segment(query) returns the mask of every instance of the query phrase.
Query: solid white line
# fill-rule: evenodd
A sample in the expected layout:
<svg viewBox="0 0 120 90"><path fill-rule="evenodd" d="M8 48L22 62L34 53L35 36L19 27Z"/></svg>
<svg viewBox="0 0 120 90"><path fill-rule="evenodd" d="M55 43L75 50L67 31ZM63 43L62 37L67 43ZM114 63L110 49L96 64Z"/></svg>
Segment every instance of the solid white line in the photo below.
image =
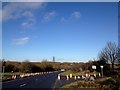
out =
<svg viewBox="0 0 120 90"><path fill-rule="evenodd" d="M56 79L53 89L53 90L57 87L55 87L57 83L58 79Z"/></svg>

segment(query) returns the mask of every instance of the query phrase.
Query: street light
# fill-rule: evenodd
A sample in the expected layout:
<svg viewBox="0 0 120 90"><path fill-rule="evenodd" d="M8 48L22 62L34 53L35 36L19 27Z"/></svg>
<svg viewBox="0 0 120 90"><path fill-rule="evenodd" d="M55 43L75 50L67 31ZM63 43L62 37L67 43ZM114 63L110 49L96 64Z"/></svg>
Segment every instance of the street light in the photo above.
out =
<svg viewBox="0 0 120 90"><path fill-rule="evenodd" d="M101 72L103 78L103 67L105 66L101 65L100 68L101 66Z"/></svg>

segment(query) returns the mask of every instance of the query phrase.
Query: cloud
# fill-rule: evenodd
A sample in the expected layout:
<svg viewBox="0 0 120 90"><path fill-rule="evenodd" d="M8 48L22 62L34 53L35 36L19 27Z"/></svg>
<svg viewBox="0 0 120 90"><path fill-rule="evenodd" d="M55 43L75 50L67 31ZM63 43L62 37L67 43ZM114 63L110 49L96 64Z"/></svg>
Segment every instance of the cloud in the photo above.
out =
<svg viewBox="0 0 120 90"><path fill-rule="evenodd" d="M29 37L22 37L24 38L16 39L14 42L14 44L17 45L23 45L27 43L28 43L29 39Z"/></svg>
<svg viewBox="0 0 120 90"><path fill-rule="evenodd" d="M57 14L55 11L50 11L52 12L47 12L43 17L43 21L47 22L53 19Z"/></svg>
<svg viewBox="0 0 120 90"><path fill-rule="evenodd" d="M34 17L33 13L29 11L27 11L22 14L22 15L26 17Z"/></svg>
<svg viewBox="0 0 120 90"><path fill-rule="evenodd" d="M46 5L45 3L41 2L23 2L17 3L19 2L12 2L14 3L9 3L3 6L2 13L2 17L4 22L5 21L16 19L23 17L27 15L31 16L34 14L30 13L32 12L37 9L42 8ZM28 11L32 11L30 12L28 12Z"/></svg>
<svg viewBox="0 0 120 90"><path fill-rule="evenodd" d="M27 11L22 14L22 15L27 18L27 19L22 22L21 25L23 28L28 28L34 25L36 21L36 20L32 12L31 11Z"/></svg>
<svg viewBox="0 0 120 90"><path fill-rule="evenodd" d="M29 18L29 19L23 22L22 22L21 26L24 28L29 28L35 24L36 23L36 19L32 18Z"/></svg>
<svg viewBox="0 0 120 90"><path fill-rule="evenodd" d="M80 15L81 16L80 12L76 12L78 11L74 12L71 14L72 19L73 18L80 19Z"/></svg>
<svg viewBox="0 0 120 90"><path fill-rule="evenodd" d="M67 22L68 20L63 17L61 18L61 22Z"/></svg>
<svg viewBox="0 0 120 90"><path fill-rule="evenodd" d="M75 20L79 20L81 16L80 12L76 11L74 12L73 12L69 15L71 16L66 17L68 18L63 17L59 20L62 22L69 22Z"/></svg>

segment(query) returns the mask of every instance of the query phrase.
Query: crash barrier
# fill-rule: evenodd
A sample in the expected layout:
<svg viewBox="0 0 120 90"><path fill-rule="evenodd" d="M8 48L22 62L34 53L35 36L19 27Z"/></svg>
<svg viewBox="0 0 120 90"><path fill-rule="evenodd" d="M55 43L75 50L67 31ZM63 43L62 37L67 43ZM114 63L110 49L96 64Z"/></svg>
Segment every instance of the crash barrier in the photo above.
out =
<svg viewBox="0 0 120 90"><path fill-rule="evenodd" d="M101 78L101 74L99 73L100 74L95 75L97 74L91 74L93 75L88 74L80 75L74 75L70 74L65 76L58 74L58 81L59 79L60 81L61 77L66 77L66 80L74 79L75 80L81 79L84 80L88 80L93 81L97 78Z"/></svg>

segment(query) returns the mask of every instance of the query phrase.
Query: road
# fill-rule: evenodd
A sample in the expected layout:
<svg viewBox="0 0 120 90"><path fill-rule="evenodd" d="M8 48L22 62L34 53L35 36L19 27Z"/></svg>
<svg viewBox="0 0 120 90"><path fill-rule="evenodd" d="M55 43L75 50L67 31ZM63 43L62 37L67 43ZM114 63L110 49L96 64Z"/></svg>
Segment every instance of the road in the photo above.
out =
<svg viewBox="0 0 120 90"><path fill-rule="evenodd" d="M36 76L34 76L26 78L14 80L2 83L2 90L4 90L10 88L14 89L15 88L20 88L18 89L23 88L33 88L33 90L36 88L48 88L52 90L54 86L57 79L57 75L62 72L52 72L54 73L40 75Z"/></svg>

